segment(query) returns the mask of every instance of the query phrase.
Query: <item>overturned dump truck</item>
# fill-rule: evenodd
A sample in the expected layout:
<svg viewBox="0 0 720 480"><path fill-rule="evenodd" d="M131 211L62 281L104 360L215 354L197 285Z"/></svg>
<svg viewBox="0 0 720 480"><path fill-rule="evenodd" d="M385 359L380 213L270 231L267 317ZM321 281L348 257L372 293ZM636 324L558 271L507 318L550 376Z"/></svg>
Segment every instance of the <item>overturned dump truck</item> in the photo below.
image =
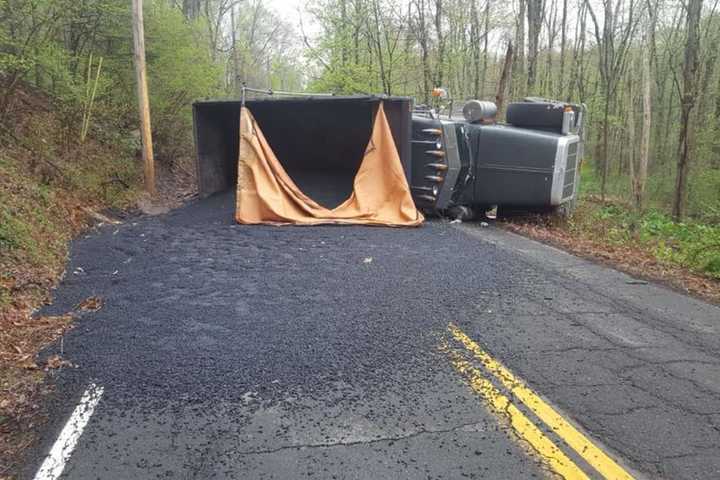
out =
<svg viewBox="0 0 720 480"><path fill-rule="evenodd" d="M424 215L468 215L472 212L481 213L494 206L504 209L547 211L566 208L575 199L582 148L582 127L584 110L581 106L531 98L507 105L506 124L495 123L496 108L489 102L469 101L463 109L463 120L438 115L430 109L415 108L411 98L379 96L272 96L236 101L201 101L193 104L198 190L201 197L230 189L237 188L236 220L241 223L299 224L350 223L410 226L421 224Z"/></svg>

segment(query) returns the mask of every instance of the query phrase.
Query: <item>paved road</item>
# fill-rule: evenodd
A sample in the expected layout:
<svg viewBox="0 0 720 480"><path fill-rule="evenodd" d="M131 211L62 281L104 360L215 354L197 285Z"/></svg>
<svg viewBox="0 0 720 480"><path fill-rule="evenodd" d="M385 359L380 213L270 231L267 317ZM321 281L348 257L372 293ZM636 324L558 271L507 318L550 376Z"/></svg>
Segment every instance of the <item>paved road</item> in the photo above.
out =
<svg viewBox="0 0 720 480"><path fill-rule="evenodd" d="M60 351L79 368L59 370L51 421L37 450L30 455L22 477L32 479L60 436L66 448L62 479L118 478L508 478L599 477L610 471L640 478L720 478L720 309L493 228L432 222L418 229L351 227L276 228L238 226L232 222L233 197L224 194L164 215L101 228L75 242L67 276L47 313L64 313L90 295L103 297L104 308L84 316L46 356Z"/></svg>

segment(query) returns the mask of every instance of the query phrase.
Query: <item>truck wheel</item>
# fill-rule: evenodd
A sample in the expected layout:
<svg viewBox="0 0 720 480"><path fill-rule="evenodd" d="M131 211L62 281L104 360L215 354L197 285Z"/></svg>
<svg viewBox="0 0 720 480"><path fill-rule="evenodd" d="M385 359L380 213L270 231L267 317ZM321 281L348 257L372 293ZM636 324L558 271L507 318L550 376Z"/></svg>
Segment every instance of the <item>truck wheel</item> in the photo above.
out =
<svg viewBox="0 0 720 480"><path fill-rule="evenodd" d="M446 215L453 220L469 221L477 218L477 209L468 206L462 205L454 205L446 210Z"/></svg>

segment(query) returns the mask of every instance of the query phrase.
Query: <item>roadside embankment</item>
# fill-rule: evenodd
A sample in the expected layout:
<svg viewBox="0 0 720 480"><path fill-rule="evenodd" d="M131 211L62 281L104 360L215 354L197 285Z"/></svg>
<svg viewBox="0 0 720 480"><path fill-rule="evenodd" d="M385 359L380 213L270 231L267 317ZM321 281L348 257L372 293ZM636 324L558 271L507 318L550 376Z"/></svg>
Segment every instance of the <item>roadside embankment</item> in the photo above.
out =
<svg viewBox="0 0 720 480"><path fill-rule="evenodd" d="M656 211L638 214L620 203L611 201L602 202L597 198L589 195L581 199L574 214L566 220L534 215L510 218L497 222L502 226L512 231L561 248L580 256L596 260L638 277L663 283L673 288L702 298L715 303L720 303L720 226L695 221L675 222L666 215Z"/></svg>
<svg viewBox="0 0 720 480"><path fill-rule="evenodd" d="M28 87L18 90L14 110L4 117L0 135L0 478L4 478L22 450L33 441L32 429L42 420L41 397L49 393L43 380L49 370L70 366L60 358L50 358L42 364L37 363L37 353L72 325L73 314L50 316L33 315L36 309L49 301L52 289L63 275L71 239L89 226L108 219L106 209L121 211L133 205L139 195L140 171L131 142L109 141L110 137L88 136L82 143L52 101L40 92Z"/></svg>

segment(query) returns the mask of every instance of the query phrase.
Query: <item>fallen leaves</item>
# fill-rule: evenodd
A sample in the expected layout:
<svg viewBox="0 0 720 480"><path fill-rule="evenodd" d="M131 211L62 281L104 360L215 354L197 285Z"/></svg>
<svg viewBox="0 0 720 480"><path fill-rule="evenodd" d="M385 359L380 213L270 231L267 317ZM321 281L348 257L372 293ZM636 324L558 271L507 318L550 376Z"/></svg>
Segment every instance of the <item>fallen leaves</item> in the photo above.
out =
<svg viewBox="0 0 720 480"><path fill-rule="evenodd" d="M72 368L76 366L71 362L62 358L60 355L55 354L48 358L45 363L45 371L52 369L58 369L64 367L68 367Z"/></svg>
<svg viewBox="0 0 720 480"><path fill-rule="evenodd" d="M671 287L720 305L720 282L695 273L686 268L661 262L654 253L638 243L615 244L607 241L604 235L598 232L573 229L563 223L554 223L545 217L525 217L503 222L498 224L511 231L560 248L582 257L598 260L624 272L642 279L661 282Z"/></svg>
<svg viewBox="0 0 720 480"><path fill-rule="evenodd" d="M76 306L76 310L85 311L93 311L91 312L97 311L101 309L103 305L103 299L97 296L92 296L87 298L81 302Z"/></svg>
<svg viewBox="0 0 720 480"><path fill-rule="evenodd" d="M71 314L55 316L32 316L29 311L15 311L0 315L0 366L6 363L24 366L28 358L32 358L43 347L61 336L71 325L73 318Z"/></svg>
<svg viewBox="0 0 720 480"><path fill-rule="evenodd" d="M73 366L68 361L56 356L52 356L40 366L36 361L37 352L58 338L71 326L74 316L69 314L56 316L33 316L31 302L17 301L16 308L0 310L0 452L19 452L34 438L28 432L33 424L37 424L41 417L39 398L48 392L48 388L42 381L47 370Z"/></svg>

